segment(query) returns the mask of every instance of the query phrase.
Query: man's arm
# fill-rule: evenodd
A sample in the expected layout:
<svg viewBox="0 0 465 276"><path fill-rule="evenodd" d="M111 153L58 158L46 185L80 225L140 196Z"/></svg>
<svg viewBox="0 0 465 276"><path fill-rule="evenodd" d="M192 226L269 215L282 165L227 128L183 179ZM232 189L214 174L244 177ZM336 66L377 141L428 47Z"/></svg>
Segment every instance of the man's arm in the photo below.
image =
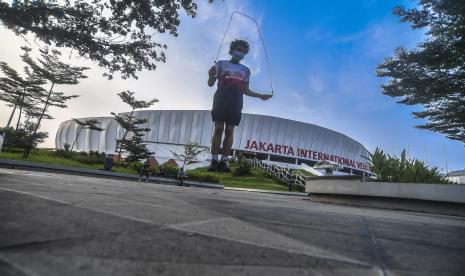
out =
<svg viewBox="0 0 465 276"><path fill-rule="evenodd" d="M246 88L243 92L243 94L248 96L253 97L259 98L263 100L267 100L272 97L272 95L266 94L262 94L255 92L250 89L249 82L246 82Z"/></svg>
<svg viewBox="0 0 465 276"><path fill-rule="evenodd" d="M211 67L208 72L209 75L208 82L207 82L209 87L210 87L214 86L217 78L216 66L215 65Z"/></svg>

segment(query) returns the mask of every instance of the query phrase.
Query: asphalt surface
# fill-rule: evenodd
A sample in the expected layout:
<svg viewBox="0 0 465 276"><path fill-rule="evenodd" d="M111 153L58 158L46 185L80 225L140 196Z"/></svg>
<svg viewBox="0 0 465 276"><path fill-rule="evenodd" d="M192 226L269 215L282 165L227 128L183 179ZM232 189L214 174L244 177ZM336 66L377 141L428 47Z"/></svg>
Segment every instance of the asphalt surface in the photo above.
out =
<svg viewBox="0 0 465 276"><path fill-rule="evenodd" d="M315 203L304 197L267 194L260 193L183 187L69 175L0 169L0 275L250 275L465 275L465 218L388 210L361 208Z"/></svg>

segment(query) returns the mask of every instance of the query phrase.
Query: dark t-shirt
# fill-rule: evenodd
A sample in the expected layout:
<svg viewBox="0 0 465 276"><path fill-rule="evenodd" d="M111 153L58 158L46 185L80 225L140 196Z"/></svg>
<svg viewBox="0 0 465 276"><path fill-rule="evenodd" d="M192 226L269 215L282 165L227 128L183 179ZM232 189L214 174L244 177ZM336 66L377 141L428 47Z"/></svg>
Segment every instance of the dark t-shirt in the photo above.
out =
<svg viewBox="0 0 465 276"><path fill-rule="evenodd" d="M226 89L235 88L243 92L246 88L246 83L250 81L250 69L246 66L240 63L236 64L231 62L227 60L219 60L216 64L217 77L218 81L218 89Z"/></svg>

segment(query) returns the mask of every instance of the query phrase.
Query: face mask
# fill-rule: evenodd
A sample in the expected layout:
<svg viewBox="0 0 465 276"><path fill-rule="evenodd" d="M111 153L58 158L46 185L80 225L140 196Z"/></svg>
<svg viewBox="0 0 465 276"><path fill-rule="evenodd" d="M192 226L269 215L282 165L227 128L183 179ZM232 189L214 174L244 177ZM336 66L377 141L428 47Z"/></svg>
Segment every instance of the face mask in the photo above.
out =
<svg viewBox="0 0 465 276"><path fill-rule="evenodd" d="M238 61L237 62L242 60L244 58L245 54L239 51L235 50L232 53L232 57L234 61Z"/></svg>

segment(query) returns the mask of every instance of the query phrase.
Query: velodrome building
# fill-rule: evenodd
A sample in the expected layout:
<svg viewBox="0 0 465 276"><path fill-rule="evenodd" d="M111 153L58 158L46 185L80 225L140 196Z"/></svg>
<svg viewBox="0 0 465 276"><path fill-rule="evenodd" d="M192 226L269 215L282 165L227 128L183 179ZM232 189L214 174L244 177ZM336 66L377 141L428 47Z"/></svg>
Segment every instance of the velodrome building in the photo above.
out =
<svg viewBox="0 0 465 276"><path fill-rule="evenodd" d="M370 172L370 168L365 159L369 154L366 148L360 143L341 133L316 125L270 116L244 113L240 125L235 128L233 150L235 155L242 153L253 155L260 159L264 159L277 162L296 165L304 163L311 166L320 161L327 160L341 165L345 172L360 174L364 172ZM145 135L145 140L150 151L155 152L155 158L163 160L173 158L172 151L181 153L185 144L191 142L205 148L205 152L199 158L205 160L208 155L213 129L213 124L210 110L146 110L135 112L135 117L146 119L146 123L139 126L151 129ZM124 131L112 117L89 117L78 120L96 119L104 130L100 132L87 129L79 130L80 126L72 120L62 122L56 134L55 147L62 150L65 144L71 145L76 140L74 151L96 151L111 154L115 153L117 145L117 140L122 138Z"/></svg>

